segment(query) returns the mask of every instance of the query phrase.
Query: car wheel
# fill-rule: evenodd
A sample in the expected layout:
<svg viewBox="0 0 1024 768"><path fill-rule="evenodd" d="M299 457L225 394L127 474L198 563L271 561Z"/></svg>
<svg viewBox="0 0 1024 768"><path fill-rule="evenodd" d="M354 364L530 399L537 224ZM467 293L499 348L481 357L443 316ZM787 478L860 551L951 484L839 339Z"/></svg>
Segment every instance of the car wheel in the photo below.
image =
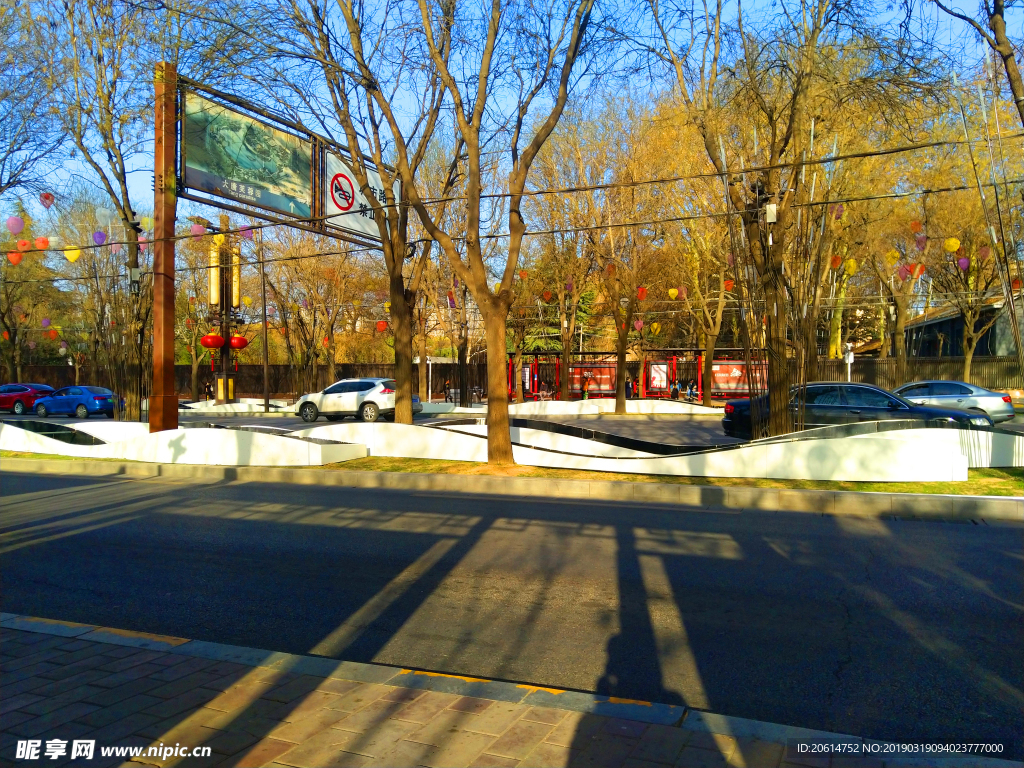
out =
<svg viewBox="0 0 1024 768"><path fill-rule="evenodd" d="M13 412L17 415L22 415L26 412L26 407L22 401L18 401L14 403Z"/></svg>
<svg viewBox="0 0 1024 768"><path fill-rule="evenodd" d="M42 418L45 418L49 415L45 406L41 404L36 406L36 415Z"/></svg>
<svg viewBox="0 0 1024 768"><path fill-rule="evenodd" d="M75 414L78 419L87 419L89 415L88 411L85 405L81 404L76 407Z"/></svg>
<svg viewBox="0 0 1024 768"><path fill-rule="evenodd" d="M360 418L365 422L374 422L378 419L379 411L378 407L372 403L364 403L360 410Z"/></svg>
<svg viewBox="0 0 1024 768"><path fill-rule="evenodd" d="M299 414L303 420L303 421L311 423L316 421L319 415L317 408L313 403L305 403L300 407Z"/></svg>

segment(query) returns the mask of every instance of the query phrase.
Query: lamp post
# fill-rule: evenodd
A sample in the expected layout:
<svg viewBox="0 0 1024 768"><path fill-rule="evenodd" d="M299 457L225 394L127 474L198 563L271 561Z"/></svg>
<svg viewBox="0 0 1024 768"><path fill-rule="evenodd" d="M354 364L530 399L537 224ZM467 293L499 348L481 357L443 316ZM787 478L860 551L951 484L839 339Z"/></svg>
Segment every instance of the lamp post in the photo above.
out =
<svg viewBox="0 0 1024 768"><path fill-rule="evenodd" d="M235 391L235 376L231 370L232 350L245 348L247 341L243 336L232 336L232 323L237 322L241 297L241 285L240 276L241 256L239 246L222 233L230 228L228 215L222 214L220 218L220 231L213 235L209 251L208 282L209 323L220 328L219 335L211 334L204 337L201 343L206 347L220 350L221 371L215 377L215 401L217 405L236 402Z"/></svg>

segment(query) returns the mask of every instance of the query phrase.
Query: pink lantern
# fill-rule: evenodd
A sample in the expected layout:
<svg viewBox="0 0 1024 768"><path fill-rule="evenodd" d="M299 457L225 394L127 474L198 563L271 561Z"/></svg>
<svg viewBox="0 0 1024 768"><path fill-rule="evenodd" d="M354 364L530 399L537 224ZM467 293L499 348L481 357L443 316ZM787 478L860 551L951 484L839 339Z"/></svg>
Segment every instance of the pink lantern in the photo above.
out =
<svg viewBox="0 0 1024 768"><path fill-rule="evenodd" d="M923 234L920 234L915 237L915 245L918 251L925 251L927 244L927 236Z"/></svg>
<svg viewBox="0 0 1024 768"><path fill-rule="evenodd" d="M984 260L988 258L991 252L989 246L983 246L979 248L978 255L981 260Z"/></svg>
<svg viewBox="0 0 1024 768"><path fill-rule="evenodd" d="M49 209L55 201L55 197L52 193L48 192L44 192L39 195L40 203L43 205L45 209Z"/></svg>
<svg viewBox="0 0 1024 768"><path fill-rule="evenodd" d="M192 236L197 237L201 237L206 233L206 229L203 225L199 224L192 224L190 230Z"/></svg>
<svg viewBox="0 0 1024 768"><path fill-rule="evenodd" d="M636 319L633 324L636 331L641 331L643 327L644 323L641 319Z"/></svg>
<svg viewBox="0 0 1024 768"><path fill-rule="evenodd" d="M24 227L24 220L16 216L12 216L7 219L6 224L9 231L13 235L17 235L21 233Z"/></svg>
<svg viewBox="0 0 1024 768"><path fill-rule="evenodd" d="M112 253L117 254L121 252L122 248L121 243L112 243L110 247Z"/></svg>
<svg viewBox="0 0 1024 768"><path fill-rule="evenodd" d="M970 266L970 259L966 257L960 257L957 261L957 265L961 271L967 271Z"/></svg>
<svg viewBox="0 0 1024 768"><path fill-rule="evenodd" d="M909 268L905 265L901 265L898 270L898 275L901 281L905 281L909 278L911 273Z"/></svg>
<svg viewBox="0 0 1024 768"><path fill-rule="evenodd" d="M147 246L148 242L145 236L140 235L138 238L138 246L140 250L144 250Z"/></svg>
<svg viewBox="0 0 1024 768"><path fill-rule="evenodd" d="M241 235L244 239L251 240L253 239L253 233L252 229L248 226L242 226L239 231Z"/></svg>

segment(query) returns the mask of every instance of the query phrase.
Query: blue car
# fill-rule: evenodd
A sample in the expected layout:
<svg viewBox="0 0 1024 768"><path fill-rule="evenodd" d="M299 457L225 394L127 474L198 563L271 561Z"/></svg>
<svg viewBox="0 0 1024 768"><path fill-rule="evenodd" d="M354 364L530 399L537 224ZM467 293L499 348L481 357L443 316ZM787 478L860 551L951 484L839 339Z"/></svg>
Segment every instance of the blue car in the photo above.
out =
<svg viewBox="0 0 1024 768"><path fill-rule="evenodd" d="M106 388L90 386L71 386L57 390L48 396L35 401L35 409L37 416L45 418L51 415L62 415L84 419L95 414L103 414L112 419L114 414L114 393Z"/></svg>

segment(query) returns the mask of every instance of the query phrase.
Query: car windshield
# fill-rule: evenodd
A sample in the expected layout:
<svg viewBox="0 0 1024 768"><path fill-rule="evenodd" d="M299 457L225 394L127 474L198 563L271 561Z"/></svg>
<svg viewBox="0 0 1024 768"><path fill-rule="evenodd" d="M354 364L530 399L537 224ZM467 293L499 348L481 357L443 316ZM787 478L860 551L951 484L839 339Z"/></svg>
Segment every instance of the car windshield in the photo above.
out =
<svg viewBox="0 0 1024 768"><path fill-rule="evenodd" d="M381 383L384 388L391 389L397 389L397 384L395 380L386 380Z"/></svg>

